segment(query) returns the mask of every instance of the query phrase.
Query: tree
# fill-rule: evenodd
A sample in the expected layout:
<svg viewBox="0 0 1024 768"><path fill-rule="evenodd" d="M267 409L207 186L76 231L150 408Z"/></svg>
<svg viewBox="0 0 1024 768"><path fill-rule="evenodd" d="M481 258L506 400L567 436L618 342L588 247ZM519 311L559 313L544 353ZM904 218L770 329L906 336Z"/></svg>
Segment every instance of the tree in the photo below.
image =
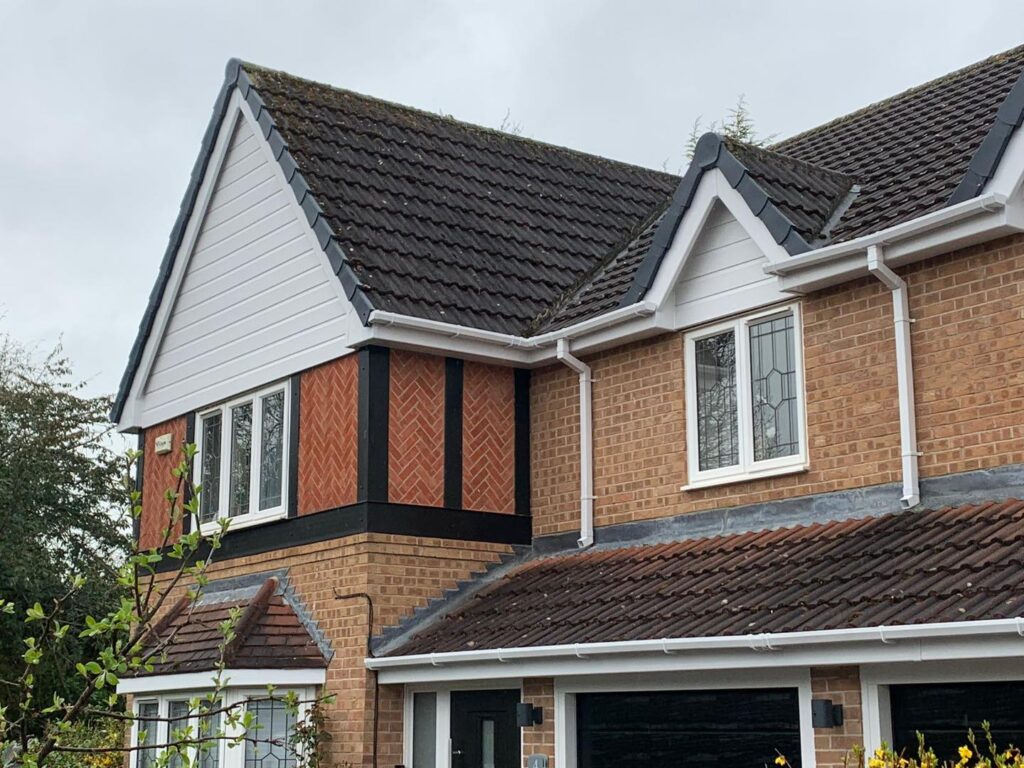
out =
<svg viewBox="0 0 1024 768"><path fill-rule="evenodd" d="M698 116L694 122L687 142L686 155L687 160L692 159L698 141L703 134L709 132L717 132L730 139L756 147L763 147L769 145L776 138L775 134L763 137L759 136L747 106L745 96L741 93L734 107L727 111L726 117L719 121L714 121L704 126L702 116Z"/></svg>
<svg viewBox="0 0 1024 768"><path fill-rule="evenodd" d="M20 605L48 604L68 591L76 574L87 579L67 609L66 621L80 624L88 613L98 614L115 599L117 563L124 561L130 551L127 518L115 513L121 497L119 461L109 446L109 398L84 396L83 385L73 382L70 367L59 347L42 358L0 333L0 532L0 595ZM72 660L90 651L89 641L69 637L61 655L49 657L36 671L36 692L42 698L77 687ZM0 613L0 678L8 680L19 673L29 629L18 617ZM0 706L13 703L9 686L0 686Z"/></svg>

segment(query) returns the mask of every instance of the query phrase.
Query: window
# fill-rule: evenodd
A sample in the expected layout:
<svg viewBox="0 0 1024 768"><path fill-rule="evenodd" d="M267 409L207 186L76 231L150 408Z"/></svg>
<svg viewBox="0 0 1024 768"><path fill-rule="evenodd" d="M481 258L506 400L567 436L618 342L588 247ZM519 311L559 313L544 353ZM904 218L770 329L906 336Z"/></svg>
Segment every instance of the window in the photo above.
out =
<svg viewBox="0 0 1024 768"><path fill-rule="evenodd" d="M170 768L193 767L198 768L296 768L298 760L292 740L296 717L288 711L283 701L265 699L266 692L253 689L231 689L224 691L224 701L211 702L208 694L179 692L155 695L137 701L135 743L140 746L152 745L153 749L138 750L132 768L155 768L161 756L168 752L166 745L188 740L194 743L182 746L182 754L171 754L165 763ZM247 734L245 746L233 746L225 737L239 733L227 726L221 710L225 707L245 706L254 716L254 726ZM310 689L297 689L296 693L301 701L306 701L313 695ZM191 706L197 699L206 715L199 716L200 711ZM196 742L204 739L210 740L203 747ZM300 713L304 711L304 705L300 705Z"/></svg>
<svg viewBox="0 0 1024 768"><path fill-rule="evenodd" d="M715 325L687 334L685 344L687 441L689 480L688 489L806 469L803 401L802 343L798 306L792 305Z"/></svg>
<svg viewBox="0 0 1024 768"><path fill-rule="evenodd" d="M281 383L249 395L200 412L197 419L197 465L200 486L200 523L211 529L219 518L232 519L232 528L282 517L286 514L285 472L287 447L285 437L288 427L288 383Z"/></svg>

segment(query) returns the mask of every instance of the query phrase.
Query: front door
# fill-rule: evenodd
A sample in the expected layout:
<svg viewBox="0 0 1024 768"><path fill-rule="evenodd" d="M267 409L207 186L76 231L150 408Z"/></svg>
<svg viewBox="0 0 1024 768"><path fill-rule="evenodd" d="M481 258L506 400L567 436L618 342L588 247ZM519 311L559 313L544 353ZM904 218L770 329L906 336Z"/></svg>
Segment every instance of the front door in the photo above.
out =
<svg viewBox="0 0 1024 768"><path fill-rule="evenodd" d="M521 760L520 735L516 723L516 705L519 701L520 695L518 690L486 690L482 691L452 691L450 701L450 712L452 755L452 768L519 768Z"/></svg>

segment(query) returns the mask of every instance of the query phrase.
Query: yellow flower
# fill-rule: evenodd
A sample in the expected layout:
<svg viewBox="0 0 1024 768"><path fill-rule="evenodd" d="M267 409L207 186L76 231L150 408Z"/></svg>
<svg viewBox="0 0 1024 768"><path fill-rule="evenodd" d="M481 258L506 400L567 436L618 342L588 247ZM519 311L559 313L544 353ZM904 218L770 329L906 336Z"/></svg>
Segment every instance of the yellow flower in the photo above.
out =
<svg viewBox="0 0 1024 768"><path fill-rule="evenodd" d="M961 759L965 761L970 759L973 755L972 751L966 746L961 746L958 751Z"/></svg>
<svg viewBox="0 0 1024 768"><path fill-rule="evenodd" d="M781 766L785 766L787 763L787 759L781 754L776 757L774 761L776 765Z"/></svg>
<svg viewBox="0 0 1024 768"><path fill-rule="evenodd" d="M877 757L873 757L868 760L868 768L884 768L885 764L884 760Z"/></svg>

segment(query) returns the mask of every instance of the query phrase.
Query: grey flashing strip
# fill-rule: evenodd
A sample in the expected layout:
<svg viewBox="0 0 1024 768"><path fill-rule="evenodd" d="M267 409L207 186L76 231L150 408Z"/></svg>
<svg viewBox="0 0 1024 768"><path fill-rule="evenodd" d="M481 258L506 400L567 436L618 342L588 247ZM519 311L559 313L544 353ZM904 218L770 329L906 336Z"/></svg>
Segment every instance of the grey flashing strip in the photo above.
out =
<svg viewBox="0 0 1024 768"><path fill-rule="evenodd" d="M233 58L227 62L224 82L221 87L195 163L152 290L110 413L111 421L117 423L120 419L163 297L189 220L194 210L200 187L207 171L215 143L224 119L233 89L237 87L243 99L247 102L285 177L328 259L332 269L341 282L345 293L363 324L367 324L373 305L363 290L322 210L314 197L273 118L239 59Z"/></svg>
<svg viewBox="0 0 1024 768"><path fill-rule="evenodd" d="M1003 155L1014 133L1024 122L1024 72L1023 70L998 110L993 124L971 159L966 173L947 201L947 207L973 198L980 194L989 180L994 176Z"/></svg>
<svg viewBox="0 0 1024 768"><path fill-rule="evenodd" d="M779 209L738 158L728 149L722 136L714 133L706 133L698 141L689 167L679 184L652 240L651 245L634 275L630 285L619 301L619 307L629 306L641 300L652 284L664 257L672 243L684 215L690 206L700 181L706 171L715 168L720 169L730 185L739 192L753 213L764 222L774 240L793 257L812 249L799 233L794 225Z"/></svg>

